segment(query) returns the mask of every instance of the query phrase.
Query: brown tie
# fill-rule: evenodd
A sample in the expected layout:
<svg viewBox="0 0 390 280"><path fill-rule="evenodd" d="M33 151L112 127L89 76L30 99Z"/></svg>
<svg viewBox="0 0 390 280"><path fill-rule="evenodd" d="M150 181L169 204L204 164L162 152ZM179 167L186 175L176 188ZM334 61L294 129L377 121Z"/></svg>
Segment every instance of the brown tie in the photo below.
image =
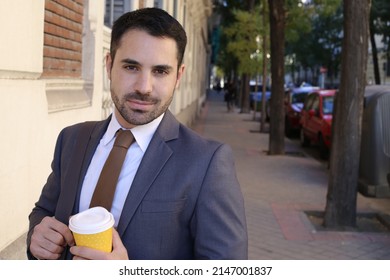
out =
<svg viewBox="0 0 390 280"><path fill-rule="evenodd" d="M115 190L120 172L128 149L134 140L134 138L130 130L123 130L121 129L117 132L115 141L112 149L105 163L96 186L90 205L90 207L101 206L105 208L110 212L115 191Z"/></svg>

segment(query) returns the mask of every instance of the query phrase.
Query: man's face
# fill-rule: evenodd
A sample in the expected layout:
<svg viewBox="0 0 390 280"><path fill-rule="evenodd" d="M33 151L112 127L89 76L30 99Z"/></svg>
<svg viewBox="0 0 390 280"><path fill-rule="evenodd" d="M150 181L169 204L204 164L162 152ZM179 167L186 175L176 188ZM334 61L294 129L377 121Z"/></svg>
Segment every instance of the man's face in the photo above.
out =
<svg viewBox="0 0 390 280"><path fill-rule="evenodd" d="M173 98L174 91L178 86L184 70L184 64L178 68L177 51L176 43L173 39L156 37L150 35L144 31L138 30L131 30L123 35L113 61L110 55L107 55L106 66L109 78L111 82L111 96L115 106L115 113L119 122L123 127L128 128L149 123L167 110Z"/></svg>

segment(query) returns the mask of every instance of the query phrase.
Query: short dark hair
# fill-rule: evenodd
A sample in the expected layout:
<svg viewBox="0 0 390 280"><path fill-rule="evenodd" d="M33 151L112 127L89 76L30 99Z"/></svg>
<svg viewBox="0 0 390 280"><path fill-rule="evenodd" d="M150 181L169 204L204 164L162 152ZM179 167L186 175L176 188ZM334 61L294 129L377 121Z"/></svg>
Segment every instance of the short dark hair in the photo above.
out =
<svg viewBox="0 0 390 280"><path fill-rule="evenodd" d="M187 40L186 32L178 21L164 10L157 8L144 8L134 11L125 13L115 21L112 29L111 38L110 54L113 62L115 57L116 51L119 47L121 38L127 31L136 29L144 31L153 36L158 37L167 37L175 40L177 47L177 51L178 67L182 64Z"/></svg>

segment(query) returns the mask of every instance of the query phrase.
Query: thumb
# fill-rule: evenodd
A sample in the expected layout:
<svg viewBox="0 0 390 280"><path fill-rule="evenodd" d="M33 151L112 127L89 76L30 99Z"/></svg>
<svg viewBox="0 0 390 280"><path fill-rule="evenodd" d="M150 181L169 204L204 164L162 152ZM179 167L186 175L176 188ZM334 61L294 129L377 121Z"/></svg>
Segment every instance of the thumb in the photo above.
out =
<svg viewBox="0 0 390 280"><path fill-rule="evenodd" d="M115 228L113 230L113 249L112 254L114 259L128 260L129 259L128 255L127 250L124 246L119 234Z"/></svg>
<svg viewBox="0 0 390 280"><path fill-rule="evenodd" d="M125 247L124 246L119 235L119 234L115 228L113 228L113 238L112 243L113 249L121 247Z"/></svg>

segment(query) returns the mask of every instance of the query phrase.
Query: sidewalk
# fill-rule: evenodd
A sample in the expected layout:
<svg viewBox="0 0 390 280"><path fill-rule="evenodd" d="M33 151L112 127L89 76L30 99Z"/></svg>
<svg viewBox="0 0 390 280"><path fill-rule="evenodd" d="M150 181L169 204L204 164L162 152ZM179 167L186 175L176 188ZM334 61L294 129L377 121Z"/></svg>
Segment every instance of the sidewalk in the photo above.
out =
<svg viewBox="0 0 390 280"><path fill-rule="evenodd" d="M386 259L390 259L390 236L389 231L377 232L341 232L320 230L304 211L324 211L326 202L328 171L325 165L303 151L298 142L286 138L286 155L280 156L268 156L266 152L268 148L268 134L259 132L260 125L258 121L253 121L253 114L241 114L237 111L228 113L222 93L211 92L202 112L201 117L193 127L198 132L208 138L212 138L228 144L232 147L234 153L237 173L245 199L249 239L249 259ZM358 199L358 213L377 213L390 214L390 198L381 199L364 197L359 194Z"/></svg>

